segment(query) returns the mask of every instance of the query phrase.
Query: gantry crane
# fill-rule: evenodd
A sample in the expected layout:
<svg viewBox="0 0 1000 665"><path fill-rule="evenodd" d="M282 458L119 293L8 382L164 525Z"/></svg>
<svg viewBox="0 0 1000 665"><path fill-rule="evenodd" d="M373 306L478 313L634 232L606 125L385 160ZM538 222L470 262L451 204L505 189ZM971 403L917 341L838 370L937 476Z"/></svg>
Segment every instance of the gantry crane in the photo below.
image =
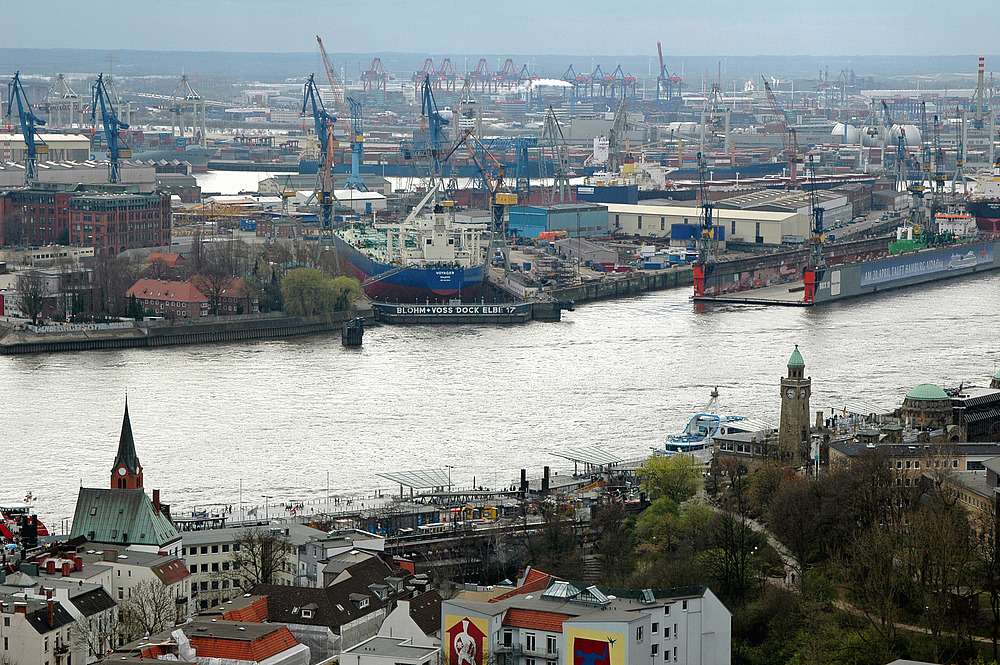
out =
<svg viewBox="0 0 1000 665"><path fill-rule="evenodd" d="M543 202L547 204L569 202L570 198L569 175L569 170L566 141L551 104L544 118L542 136L539 142L539 152L540 174L543 179L550 177L547 172L547 167L550 163L553 168L552 178L553 182L551 189L547 187L543 188Z"/></svg>
<svg viewBox="0 0 1000 665"><path fill-rule="evenodd" d="M825 255L823 249L825 237L823 217L825 209L819 205L815 173L814 157L809 155L809 201L811 216L810 263L812 268L818 270L826 267Z"/></svg>
<svg viewBox="0 0 1000 665"><path fill-rule="evenodd" d="M953 196L956 192L956 183L961 183L963 191L965 189L964 174L964 150L963 133L962 129L964 122L964 118L958 108L956 108L956 116L959 121L955 124L956 130L956 170L952 180L951 193Z"/></svg>
<svg viewBox="0 0 1000 665"><path fill-rule="evenodd" d="M439 111L435 100L429 75L424 77L421 99L421 117L426 122L425 126L415 130L413 142L414 150L425 156L428 162L430 182L431 187L440 182L442 177L441 165L448 157L442 158L448 148L446 128L449 122Z"/></svg>
<svg viewBox="0 0 1000 665"><path fill-rule="evenodd" d="M109 162L109 183L119 183L119 158L131 158L131 150L122 144L119 134L120 130L129 128L128 124L120 120L116 113L108 88L102 72L92 87L93 96L91 110L91 120L95 122L98 105L100 105L101 115L108 150Z"/></svg>
<svg viewBox="0 0 1000 665"><path fill-rule="evenodd" d="M332 194L333 126L337 118L327 112L314 79L314 74L311 74L304 87L302 115L310 115L314 118L315 129L320 146L320 161L318 194L317 198L321 208L320 231L320 244L327 247L333 245L332 228L332 217L333 199Z"/></svg>
<svg viewBox="0 0 1000 665"><path fill-rule="evenodd" d="M477 173L490 195L490 206L491 216L489 245L487 249L487 265L491 264L497 250L501 253L503 259L505 274L510 272L509 249L507 241L507 231L504 219L505 208L509 205L516 205L518 200L517 194L511 192L504 181L504 165L496 159L470 128L466 130L441 161L446 161L459 147L465 146L477 169Z"/></svg>
<svg viewBox="0 0 1000 665"><path fill-rule="evenodd" d="M762 75L761 77L763 81L767 98L771 108L772 114L779 127L781 133L785 156L789 164L789 171L790 175L789 188L794 189L798 188L797 169L797 164L800 159L797 134L794 128L788 125L787 120L766 78Z"/></svg>
<svg viewBox="0 0 1000 665"><path fill-rule="evenodd" d="M666 68L663 57L661 44L658 40L657 47L659 62L659 73L657 79L657 89L656 98L657 102L665 101L668 103L679 102L681 98L680 90L682 82L681 78L675 75L671 76Z"/></svg>
<svg viewBox="0 0 1000 665"><path fill-rule="evenodd" d="M26 183L33 183L36 177L36 171L37 153L47 154L48 146L41 144L36 132L36 126L44 126L46 122L33 114L19 77L19 72L16 72L8 87L8 102L6 112L7 117L12 116L12 106L16 100L18 116L25 145L25 155Z"/></svg>
<svg viewBox="0 0 1000 665"><path fill-rule="evenodd" d="M616 173L622 162L620 154L623 145L626 141L627 127L627 120L626 99L624 94L620 101L614 117L613 123L608 135L608 170Z"/></svg>

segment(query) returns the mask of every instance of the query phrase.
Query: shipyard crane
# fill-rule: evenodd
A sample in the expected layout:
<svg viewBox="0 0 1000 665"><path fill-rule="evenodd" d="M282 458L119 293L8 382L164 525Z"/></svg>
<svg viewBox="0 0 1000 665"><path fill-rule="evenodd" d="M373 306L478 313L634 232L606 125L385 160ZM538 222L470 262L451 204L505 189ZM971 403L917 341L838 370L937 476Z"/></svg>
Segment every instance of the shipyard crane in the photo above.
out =
<svg viewBox="0 0 1000 665"><path fill-rule="evenodd" d="M18 116L26 148L25 153L26 183L34 182L36 174L37 153L46 154L49 147L41 143L36 133L36 126L43 126L47 123L32 112L19 77L19 72L16 72L8 87L8 102L6 112L8 119L12 114L12 107L16 100Z"/></svg>
<svg viewBox="0 0 1000 665"><path fill-rule="evenodd" d="M314 119L315 129L320 147L320 164L318 192L318 201L321 207L320 244L328 247L333 244L332 231L332 210L333 206L332 185L332 172L333 126L337 118L327 112L314 79L314 74L310 74L304 88L301 116L311 115Z"/></svg>
<svg viewBox="0 0 1000 665"><path fill-rule="evenodd" d="M934 166L933 183L934 181L934 208L938 206L941 193L942 193L946 179L945 172L945 154L941 144L940 132L941 128L939 116L934 113L933 118L934 129L933 138Z"/></svg>
<svg viewBox="0 0 1000 665"><path fill-rule="evenodd" d="M826 267L825 255L823 249L825 241L824 223L823 222L824 208L819 205L815 175L816 170L813 156L809 154L809 189L808 193L811 217L810 256L810 264L813 269L821 269Z"/></svg>
<svg viewBox="0 0 1000 665"><path fill-rule="evenodd" d="M961 182L964 191L965 188L964 177L964 143L962 139L963 132L962 127L964 121L963 117L958 108L956 108L956 116L960 122L955 124L956 130L956 170L952 179L951 194L955 194L956 183Z"/></svg>
<svg viewBox="0 0 1000 665"><path fill-rule="evenodd" d="M448 157L441 159L448 147L446 143L447 136L446 128L450 121L440 113L434 96L429 75L424 77L421 98L421 118L425 119L426 125L414 131L414 136L413 140L414 150L426 155L430 172L431 186L442 179L441 165Z"/></svg>
<svg viewBox="0 0 1000 665"><path fill-rule="evenodd" d="M779 126L782 138L785 156L789 164L789 171L790 175L789 188L794 189L798 188L797 169L797 164L799 160L799 148L795 129L789 126L785 115L777 101L769 83L766 78L761 75L772 114Z"/></svg>
<svg viewBox="0 0 1000 665"><path fill-rule="evenodd" d="M363 125L362 104L358 101L351 97L347 97L347 101L350 107L351 127L350 142L352 158L351 163L351 172L346 184L346 189L353 189L359 191L369 191L359 172L363 156Z"/></svg>
<svg viewBox="0 0 1000 665"><path fill-rule="evenodd" d="M553 167L553 184L551 189L547 187L543 188L543 202L547 204L569 202L570 198L569 176L569 170L566 141L561 127L553 109L550 105L544 119L542 136L539 142L539 152L540 174L542 179L549 177L546 164L551 163Z"/></svg>
<svg viewBox="0 0 1000 665"><path fill-rule="evenodd" d="M613 123L608 133L608 170L612 172L616 172L621 164L621 160L620 153L626 137L627 131L627 120L626 99L623 94L614 117Z"/></svg>
<svg viewBox="0 0 1000 665"><path fill-rule="evenodd" d="M321 38L317 35L316 37L323 62L332 91L334 102L334 111L346 124L348 116L348 112L345 106L345 97L344 88L327 54Z"/></svg>
<svg viewBox="0 0 1000 665"><path fill-rule="evenodd" d="M98 105L100 105L101 115L107 145L109 160L109 183L119 183L119 157L131 158L131 150L121 144L119 130L130 128L128 124L120 120L116 113L108 88L102 72L92 87L93 97L91 109L91 120L95 122Z"/></svg>
<svg viewBox="0 0 1000 665"><path fill-rule="evenodd" d="M701 231L697 244L699 259L699 263L703 265L716 262L715 228L713 224L713 205L709 199L706 180L707 172L707 163L702 153L698 151L697 156L699 172L699 197L701 201L702 220Z"/></svg>
<svg viewBox="0 0 1000 665"><path fill-rule="evenodd" d="M512 193L504 181L504 165L491 153L470 128L465 130L441 161L446 161L458 148L464 146L475 164L478 174L490 196L490 207L491 215L489 244L487 250L487 265L491 264L496 252L500 252L503 258L505 274L510 272L509 249L507 241L507 231L504 219L505 208L509 205L516 205L518 201L517 194Z"/></svg>
<svg viewBox="0 0 1000 665"><path fill-rule="evenodd" d="M659 73L657 79L657 83L656 102L665 101L669 103L679 101L681 97L680 93L681 83L680 77L670 75L665 65L662 53L662 46L658 40L657 47L659 62Z"/></svg>

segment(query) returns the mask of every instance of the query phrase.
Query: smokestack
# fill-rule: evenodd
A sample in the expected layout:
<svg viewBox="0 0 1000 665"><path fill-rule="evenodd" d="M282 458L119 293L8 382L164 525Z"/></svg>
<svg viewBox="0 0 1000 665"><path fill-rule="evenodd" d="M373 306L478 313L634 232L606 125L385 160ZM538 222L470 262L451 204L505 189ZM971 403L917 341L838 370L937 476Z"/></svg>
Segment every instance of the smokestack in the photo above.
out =
<svg viewBox="0 0 1000 665"><path fill-rule="evenodd" d="M550 482L550 467L545 465L543 472L543 476L541 490L543 494L549 492Z"/></svg>
<svg viewBox="0 0 1000 665"><path fill-rule="evenodd" d="M159 489L154 489L152 492L152 500L155 511L159 513L161 509L160 502L160 494Z"/></svg>
<svg viewBox="0 0 1000 665"><path fill-rule="evenodd" d="M520 491L523 493L527 493L528 489L528 482L527 478L526 469L521 469L520 476Z"/></svg>
<svg viewBox="0 0 1000 665"><path fill-rule="evenodd" d="M48 610L49 624L50 628L54 626L55 621L54 616L54 601L50 599L48 602Z"/></svg>

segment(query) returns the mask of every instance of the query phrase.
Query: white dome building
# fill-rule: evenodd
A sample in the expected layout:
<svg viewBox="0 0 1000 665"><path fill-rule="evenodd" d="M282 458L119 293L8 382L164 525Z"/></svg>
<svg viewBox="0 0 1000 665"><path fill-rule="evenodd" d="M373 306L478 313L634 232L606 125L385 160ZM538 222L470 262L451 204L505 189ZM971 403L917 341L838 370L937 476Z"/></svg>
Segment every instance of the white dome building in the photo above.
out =
<svg viewBox="0 0 1000 665"><path fill-rule="evenodd" d="M896 145L901 131L904 133L906 145L909 147L920 147L922 142L921 135L919 128L911 124L905 125L893 125L889 132L889 145Z"/></svg>
<svg viewBox="0 0 1000 665"><path fill-rule="evenodd" d="M852 144L856 145L858 143L860 134L856 126L850 124L846 125L846 136L845 133L845 125L842 123L836 123L831 133L831 136L838 137L843 140L845 144Z"/></svg>

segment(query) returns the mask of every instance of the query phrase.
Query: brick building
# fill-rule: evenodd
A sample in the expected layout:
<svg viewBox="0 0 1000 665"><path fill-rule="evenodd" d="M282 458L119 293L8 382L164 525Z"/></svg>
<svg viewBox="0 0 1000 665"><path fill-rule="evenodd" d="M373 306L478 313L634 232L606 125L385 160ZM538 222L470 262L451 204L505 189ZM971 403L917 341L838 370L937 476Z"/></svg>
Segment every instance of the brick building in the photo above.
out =
<svg viewBox="0 0 1000 665"><path fill-rule="evenodd" d="M15 216L17 222L5 224L0 230L2 245L35 245L66 244L95 247L95 253L116 255L125 250L140 247L170 246L171 240L171 207L169 193L142 194L100 190L92 186L49 186L0 192L0 219Z"/></svg>
<svg viewBox="0 0 1000 665"><path fill-rule="evenodd" d="M210 311L208 298L191 283L150 279L140 279L128 290L126 295L130 298L134 296L145 309L152 312L156 315L177 318L197 318L209 315Z"/></svg>
<svg viewBox="0 0 1000 665"><path fill-rule="evenodd" d="M91 194L75 195L69 202L71 221L69 236L70 244L90 246L95 246L95 253L116 255L129 249L143 247L171 246L171 211L170 196L166 194Z"/></svg>

